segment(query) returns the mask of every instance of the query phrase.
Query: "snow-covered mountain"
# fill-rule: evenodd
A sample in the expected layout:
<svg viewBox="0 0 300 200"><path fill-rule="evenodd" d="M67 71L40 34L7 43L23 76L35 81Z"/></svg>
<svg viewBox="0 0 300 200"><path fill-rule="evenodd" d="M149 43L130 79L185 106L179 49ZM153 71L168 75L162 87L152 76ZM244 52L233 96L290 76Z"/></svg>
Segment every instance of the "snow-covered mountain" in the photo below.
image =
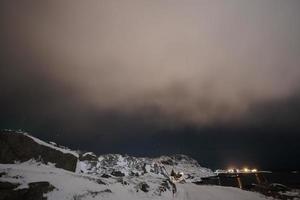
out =
<svg viewBox="0 0 300 200"><path fill-rule="evenodd" d="M185 155L162 156L157 158L141 158L125 155L114 154L100 155L98 156L91 152L82 153L59 146L52 142L47 143L29 135L26 133L6 130L0 133L0 174L0 199L71 199L75 200L82 199L167 199L200 199L200 197L210 197L204 199L264 199L261 195L236 189L213 186L199 186L192 183L194 182L201 181L201 177L215 175L211 170L200 166L197 161ZM182 176L177 180L172 179L170 175L172 170ZM66 161L68 165L64 164Z"/></svg>
<svg viewBox="0 0 300 200"><path fill-rule="evenodd" d="M127 155L113 154L101 155L98 157L91 152L83 154L80 158L80 165L81 171L88 174L99 175L107 175L128 176L141 176L148 173L154 175L165 177L169 177L172 170L176 172L182 172L186 182L192 182L201 181L201 177L212 176L215 174L209 169L204 168L199 165L197 161L185 155L162 156L157 158L139 158Z"/></svg>

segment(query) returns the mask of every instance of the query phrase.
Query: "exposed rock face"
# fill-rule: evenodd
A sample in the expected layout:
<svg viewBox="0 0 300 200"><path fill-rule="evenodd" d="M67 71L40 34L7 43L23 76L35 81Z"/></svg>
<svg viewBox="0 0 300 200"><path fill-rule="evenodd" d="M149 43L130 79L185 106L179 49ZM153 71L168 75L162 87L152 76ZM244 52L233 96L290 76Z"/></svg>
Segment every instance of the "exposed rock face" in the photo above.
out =
<svg viewBox="0 0 300 200"><path fill-rule="evenodd" d="M183 172L185 179L189 182L201 181L201 177L210 176L214 175L212 171L209 169L204 168L199 165L197 161L190 157L185 155L181 155L163 156L157 158L135 157L126 155L112 154L100 155L98 158L94 155L87 160L87 155L92 155L91 153L80 155L81 171L88 174L100 175L101 176L112 175L116 177L137 177L142 176L146 174L155 174L162 177L169 178L169 174L174 169L176 173Z"/></svg>
<svg viewBox="0 0 300 200"><path fill-rule="evenodd" d="M144 192L148 192L149 190L149 185L146 183L144 182L139 185L141 190Z"/></svg>
<svg viewBox="0 0 300 200"><path fill-rule="evenodd" d="M122 177L126 175L120 171L114 171L110 174L117 177Z"/></svg>
<svg viewBox="0 0 300 200"><path fill-rule="evenodd" d="M86 152L88 153L81 154L79 158L80 160L85 161L83 160L92 161L96 161L99 159L97 157L94 153L90 152Z"/></svg>
<svg viewBox="0 0 300 200"><path fill-rule="evenodd" d="M35 159L47 164L49 162L54 163L56 167L65 169L71 171L75 171L77 163L77 157L73 155L68 153L64 153L56 149L43 145L37 143L30 137L24 134L10 131L0 131L0 147L1 145L0 154L0 163L7 164L11 164L17 161L23 162L31 159Z"/></svg>
<svg viewBox="0 0 300 200"><path fill-rule="evenodd" d="M111 176L107 174L102 174L101 177L104 178L110 178Z"/></svg>
<svg viewBox="0 0 300 200"><path fill-rule="evenodd" d="M27 200L44 200L48 199L43 195L55 189L49 182L35 182L29 183L29 188L20 189L16 190L15 188L19 185L6 182L0 182L0 200L20 200L18 199Z"/></svg>

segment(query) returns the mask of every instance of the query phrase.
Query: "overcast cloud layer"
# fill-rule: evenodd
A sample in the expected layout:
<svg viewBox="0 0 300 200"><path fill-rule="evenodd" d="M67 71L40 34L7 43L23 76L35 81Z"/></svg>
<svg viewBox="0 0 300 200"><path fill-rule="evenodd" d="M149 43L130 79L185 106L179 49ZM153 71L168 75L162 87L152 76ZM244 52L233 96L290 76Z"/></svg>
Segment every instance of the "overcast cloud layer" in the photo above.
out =
<svg viewBox="0 0 300 200"><path fill-rule="evenodd" d="M111 110L121 113L151 113L152 119L156 117L200 125L223 122L229 123L249 114L249 109L256 105L264 102L281 101L295 95L300 90L300 11L300 2L296 0L273 0L183 1L179 0L153 1L59 1L3 2L1 10L2 32L1 41L2 60L1 67L1 83L2 100L11 105L12 96L16 97L13 109L17 109L19 102L30 102L35 109L46 110L47 118L56 117L57 112L67 115L69 110L76 110L83 115L80 109L103 113Z"/></svg>

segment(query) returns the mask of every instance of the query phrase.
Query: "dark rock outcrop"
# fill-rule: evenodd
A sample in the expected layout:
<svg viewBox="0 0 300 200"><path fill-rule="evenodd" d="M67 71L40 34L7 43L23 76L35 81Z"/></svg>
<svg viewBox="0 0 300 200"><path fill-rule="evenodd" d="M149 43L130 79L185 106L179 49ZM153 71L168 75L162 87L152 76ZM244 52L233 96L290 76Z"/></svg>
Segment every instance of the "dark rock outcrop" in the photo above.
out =
<svg viewBox="0 0 300 200"><path fill-rule="evenodd" d="M123 177L126 175L120 171L114 171L110 174L117 177Z"/></svg>
<svg viewBox="0 0 300 200"><path fill-rule="evenodd" d="M77 157L69 153L64 153L60 151L50 147L39 144L25 134L8 131L0 131L0 147L1 145L0 154L0 163L7 164L11 164L17 161L23 162L31 159L35 159L40 161L44 163L49 163L47 162L55 163L56 167L65 169L71 171L75 171L77 163Z"/></svg>
<svg viewBox="0 0 300 200"><path fill-rule="evenodd" d="M48 199L43 195L55 189L54 185L53 187L49 182L35 182L29 183L29 188L27 188L16 190L15 188L19 185L5 182L0 182L1 187L0 188L0 200L21 200L19 199L26 200L44 200Z"/></svg>
<svg viewBox="0 0 300 200"><path fill-rule="evenodd" d="M102 174L101 177L104 178L110 178L111 176L107 174Z"/></svg>
<svg viewBox="0 0 300 200"><path fill-rule="evenodd" d="M148 192L149 190L149 185L147 183L143 182L139 184L139 189L143 191L144 192Z"/></svg>
<svg viewBox="0 0 300 200"><path fill-rule="evenodd" d="M113 192L109 189L104 189L106 190L98 191L88 191L82 194L73 196L73 199L75 200L79 199L78 200L87 198L88 197L94 198L93 199L99 195L103 194L104 193L111 193Z"/></svg>
<svg viewBox="0 0 300 200"><path fill-rule="evenodd" d="M0 190L6 190L13 189L19 186L20 185L16 183L4 182L0 182Z"/></svg>
<svg viewBox="0 0 300 200"><path fill-rule="evenodd" d="M169 159L165 159L167 160L162 160L161 163L165 165L173 165L174 164L173 160Z"/></svg>
<svg viewBox="0 0 300 200"><path fill-rule="evenodd" d="M0 177L1 177L7 174L6 172L0 172Z"/></svg>
<svg viewBox="0 0 300 200"><path fill-rule="evenodd" d="M29 183L29 189L26 193L25 195L25 199L48 199L42 196L44 195L42 194L47 193L55 189L55 187L50 184L48 183L50 182L32 182L34 183Z"/></svg>
<svg viewBox="0 0 300 200"><path fill-rule="evenodd" d="M99 184L106 185L101 179L97 179L96 182Z"/></svg>
<svg viewBox="0 0 300 200"><path fill-rule="evenodd" d="M81 154L79 158L81 162L82 161L86 161L84 160L91 161L97 161L98 160L96 155L95 155L91 153L84 153L86 154Z"/></svg>

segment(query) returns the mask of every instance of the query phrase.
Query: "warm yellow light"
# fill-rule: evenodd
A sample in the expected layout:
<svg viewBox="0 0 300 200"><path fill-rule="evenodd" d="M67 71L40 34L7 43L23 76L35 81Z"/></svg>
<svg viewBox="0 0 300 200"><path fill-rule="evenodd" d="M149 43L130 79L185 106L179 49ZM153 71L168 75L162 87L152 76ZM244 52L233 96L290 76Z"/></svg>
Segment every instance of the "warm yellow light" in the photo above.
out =
<svg viewBox="0 0 300 200"><path fill-rule="evenodd" d="M257 169L252 169L251 172L257 172Z"/></svg>
<svg viewBox="0 0 300 200"><path fill-rule="evenodd" d="M250 171L248 168L244 168L243 171L247 173Z"/></svg>
<svg viewBox="0 0 300 200"><path fill-rule="evenodd" d="M234 173L234 169L228 169L227 171L230 173Z"/></svg>

